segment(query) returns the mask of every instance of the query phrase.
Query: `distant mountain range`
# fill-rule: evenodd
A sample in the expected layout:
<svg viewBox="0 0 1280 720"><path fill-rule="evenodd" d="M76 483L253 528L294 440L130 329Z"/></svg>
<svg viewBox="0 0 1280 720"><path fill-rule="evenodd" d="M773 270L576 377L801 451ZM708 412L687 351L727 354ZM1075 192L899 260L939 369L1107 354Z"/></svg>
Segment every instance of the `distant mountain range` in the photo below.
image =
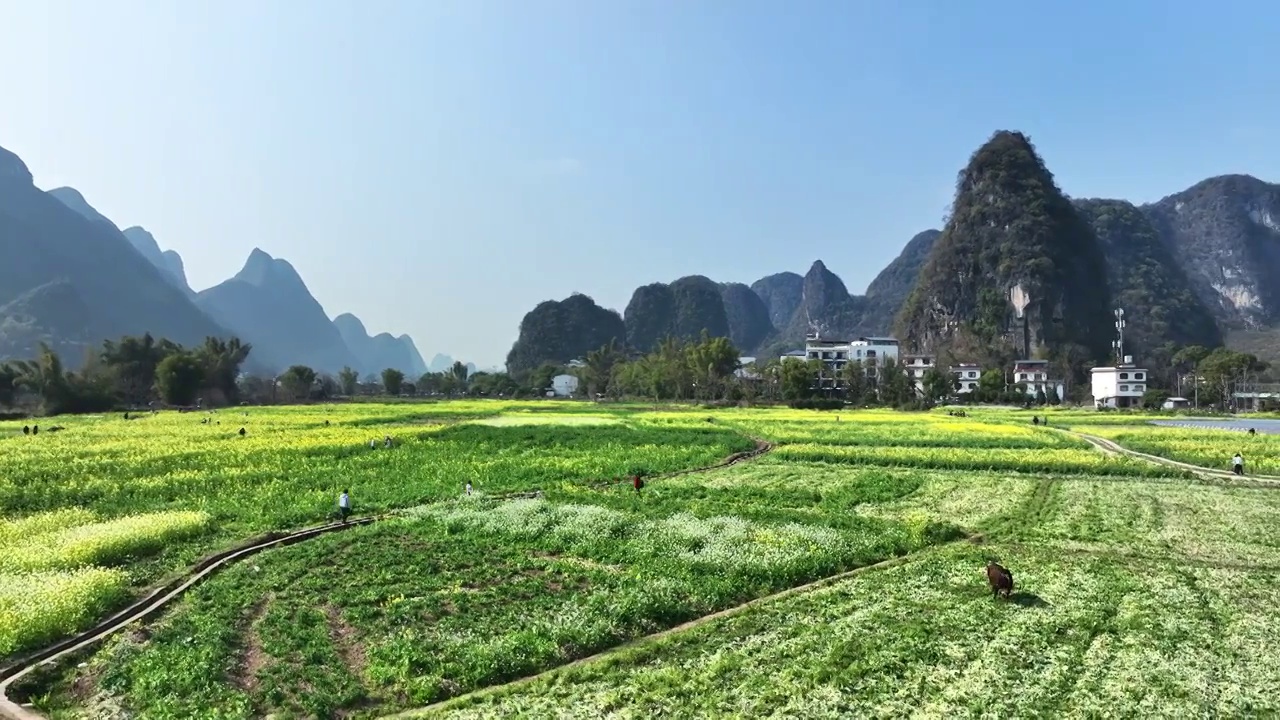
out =
<svg viewBox="0 0 1280 720"><path fill-rule="evenodd" d="M147 333L187 345L199 344L207 336L236 336L254 346L246 370L273 374L300 363L331 374L348 365L364 376L380 374L384 368L396 368L415 380L429 369L410 336L380 333L371 337L360 320L347 312L331 320L290 263L254 248L239 274L213 287L196 293L188 283L182 258L174 250L164 250L148 230L135 226L123 230L96 210L75 188L63 187L44 192L35 186L31 172L17 155L0 147L0 249L7 261L0 263L0 359L33 357L42 341L56 349L70 368L80 365L87 350L99 348L104 340ZM452 358L437 354L430 369L443 371L453 365Z"/></svg>
<svg viewBox="0 0 1280 720"><path fill-rule="evenodd" d="M802 275L783 271L746 285L694 276L637 287L623 313L603 308L583 294L541 303L526 315L507 365L514 373L546 363L565 363L611 341L635 351L649 352L666 336L695 339L702 331L731 338L744 354L771 357L800 346L809 331L828 337L897 335L907 348L979 360L1002 360L1028 351L1078 366L1107 359L1114 336L1112 308L1126 310L1126 351L1150 363L1167 363L1175 347L1197 344L1212 347L1226 343L1280 361L1280 187L1246 175L1216 176L1152 204L1137 206L1122 200L1066 199L1025 135L1001 130L976 151L959 179L953 210L944 229L919 232L860 295L854 295L819 259ZM1029 300L1021 316L1012 299L1020 294Z"/></svg>

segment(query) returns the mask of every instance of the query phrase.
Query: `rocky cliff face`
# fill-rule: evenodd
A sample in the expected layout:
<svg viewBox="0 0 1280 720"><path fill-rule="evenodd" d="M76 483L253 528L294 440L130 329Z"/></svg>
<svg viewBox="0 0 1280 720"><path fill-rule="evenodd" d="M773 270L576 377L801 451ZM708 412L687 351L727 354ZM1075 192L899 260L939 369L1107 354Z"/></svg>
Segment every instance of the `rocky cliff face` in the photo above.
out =
<svg viewBox="0 0 1280 720"><path fill-rule="evenodd" d="M1247 175L1226 175L1209 179L1143 208L1180 267L1186 272L1199 299L1227 326L1252 329L1273 325L1280 321L1280 186Z"/></svg>
<svg viewBox="0 0 1280 720"><path fill-rule="evenodd" d="M863 318L865 298L852 296L838 276L828 270L822 260L816 260L804 277L802 289L802 302L787 327L785 337L790 340L801 339L809 332L817 332L825 337L848 337L854 335Z"/></svg>
<svg viewBox="0 0 1280 720"><path fill-rule="evenodd" d="M1176 261L1155 227L1140 209L1125 201L1091 199L1075 201L1077 210L1093 229L1106 257L1107 277L1113 304L1126 310L1126 353L1145 358L1144 362L1166 364L1172 353L1165 351L1166 347L1191 345L1216 346L1222 343L1222 335L1211 312L1199 299L1186 274Z"/></svg>
<svg viewBox="0 0 1280 720"><path fill-rule="evenodd" d="M956 349L973 358L1000 363L1026 354L1073 355L1071 365L1104 360L1110 349L1112 319L1104 256L1094 233L1056 186L1028 139L1020 133L999 131L975 153L959 178L952 217L936 241L900 318L900 336L910 347L927 352Z"/></svg>

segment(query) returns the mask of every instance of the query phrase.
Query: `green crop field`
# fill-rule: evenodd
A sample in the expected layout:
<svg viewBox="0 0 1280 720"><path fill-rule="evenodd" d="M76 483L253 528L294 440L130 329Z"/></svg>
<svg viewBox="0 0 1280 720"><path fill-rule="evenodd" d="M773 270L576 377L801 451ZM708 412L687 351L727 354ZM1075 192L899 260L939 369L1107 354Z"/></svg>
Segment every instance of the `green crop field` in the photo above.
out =
<svg viewBox="0 0 1280 720"><path fill-rule="evenodd" d="M1280 489L1206 480L1144 459L1102 452L1068 430L1076 428L1142 452L1217 468L1239 448L1261 473L1280 460L1271 438L1154 427L1136 418L1052 411L1050 428L1031 426L1029 411L979 411L970 415L691 408L560 403L459 402L336 405L56 419L64 430L25 437L18 422L0 423L0 654L12 659L91 625L160 581L178 576L201 556L266 532L330 522L340 490L350 488L358 516L395 511L384 520L254 555L210 576L162 611L61 664L29 675L9 695L52 717L238 718L423 716L632 717L789 716L1248 716L1280 713L1280 626L1269 610L1280 597ZM990 557L1013 569L1017 586L1010 602L992 600L981 568ZM710 468L763 442L770 452L723 467ZM639 495L625 479L636 472L649 478Z"/></svg>

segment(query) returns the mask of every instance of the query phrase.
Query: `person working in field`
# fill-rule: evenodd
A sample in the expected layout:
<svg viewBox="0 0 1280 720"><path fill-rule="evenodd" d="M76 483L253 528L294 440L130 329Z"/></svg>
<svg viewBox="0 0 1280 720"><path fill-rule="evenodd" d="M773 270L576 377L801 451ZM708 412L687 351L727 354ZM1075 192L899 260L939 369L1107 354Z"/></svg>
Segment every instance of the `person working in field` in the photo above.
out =
<svg viewBox="0 0 1280 720"><path fill-rule="evenodd" d="M1244 462L1241 453L1237 452L1232 460L1233 470L1234 474L1239 475L1244 475Z"/></svg>
<svg viewBox="0 0 1280 720"><path fill-rule="evenodd" d="M350 503L349 491L345 488L340 495L338 501L338 505L341 522L345 524L351 512Z"/></svg>
<svg viewBox="0 0 1280 720"><path fill-rule="evenodd" d="M633 486L638 496L640 494L641 490L644 486L644 482L642 478L638 474L633 477Z"/></svg>

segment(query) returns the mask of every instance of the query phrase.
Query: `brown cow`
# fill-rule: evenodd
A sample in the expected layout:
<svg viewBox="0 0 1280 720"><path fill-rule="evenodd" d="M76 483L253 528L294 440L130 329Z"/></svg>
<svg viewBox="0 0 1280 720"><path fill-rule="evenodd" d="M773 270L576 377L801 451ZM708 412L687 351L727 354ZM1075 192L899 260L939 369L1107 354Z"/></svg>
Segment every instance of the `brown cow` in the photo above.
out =
<svg viewBox="0 0 1280 720"><path fill-rule="evenodd" d="M1001 595L1008 601L1014 583L1012 573L1007 569L993 561L989 561L986 567L986 573L988 581L993 593L993 599Z"/></svg>

